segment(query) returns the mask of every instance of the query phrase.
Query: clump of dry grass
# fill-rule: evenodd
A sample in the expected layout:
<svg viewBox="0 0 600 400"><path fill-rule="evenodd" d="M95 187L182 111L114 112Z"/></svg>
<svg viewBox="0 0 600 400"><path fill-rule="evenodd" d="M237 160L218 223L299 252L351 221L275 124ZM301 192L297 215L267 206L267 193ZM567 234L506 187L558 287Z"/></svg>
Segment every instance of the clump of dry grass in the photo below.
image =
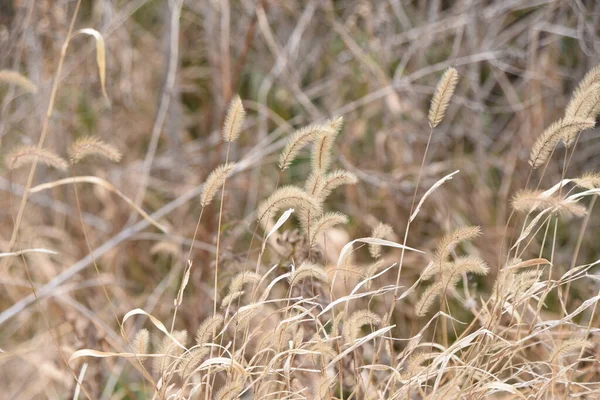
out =
<svg viewBox="0 0 600 400"><path fill-rule="evenodd" d="M544 266L553 264L541 257L528 260L514 258L499 269L491 294L471 293L469 280L488 274L490 268L469 243L483 235L479 226L467 226L445 233L431 250L431 259L416 281L400 290L396 285L375 286L375 279L398 265L387 265L380 252L383 245L410 251L415 249L389 241L395 237L391 226L383 222L376 224L369 237L349 242L340 252L336 267L327 268L315 261L317 238L334 227L348 223L348 217L340 212L323 212L328 195L339 185L357 183L357 177L345 170L330 171L332 142L342 125L338 118L323 125L313 125L295 132L283 151L278 166L282 171L288 168L301 147L313 141L311 171L303 188L291 185L279 187L258 206L256 221L266 232L254 272L244 269L233 276L221 304L225 314L214 313L199 325L194 346L186 347L186 332L167 329L152 316L153 325L165 334L153 355L148 353L148 331L139 330L133 345L140 362L152 355L158 397L186 398L196 392L212 398L231 399L245 395L280 398L291 394L308 398L340 398L339 392L352 393L358 398L405 398L414 394L460 398L483 397L502 391L514 394L573 393L577 371L570 373L560 369L569 362L579 363L582 356L593 349L590 329L594 315L584 327L571 318L599 302L600 294L574 310L565 309L565 324L545 321L540 311L549 293L586 276L593 264L578 265L558 278L544 278ZM583 215L588 211L579 201L597 193L597 173L588 173L576 179L567 179L545 191L527 189L514 196L513 209L536 217L523 223L521 235L508 252L521 256L525 238L531 236L530 243L545 224L545 242L555 214ZM559 139L573 144L573 135L591 127L592 121L561 120L549 128L534 147L533 169L545 162ZM390 292L400 292L394 302L415 298L411 311L418 317L432 316L398 346L385 297ZM439 123L457 80L455 69L444 76L432 103L438 111L430 119L431 129ZM280 242L266 240L283 227L295 210L304 233L289 244L299 248L288 254ZM234 166L227 163L213 171L206 182L200 205L206 208ZM361 269L351 255L354 242L367 244L373 261ZM70 360L102 352L77 351ZM519 353L518 362L528 366L515 371L512 357ZM544 356L539 359L533 347L543 344ZM565 330L578 339L559 340ZM272 221L276 214L290 207L274 225ZM233 126L231 108L225 124ZM432 195L431 190L424 194L419 206ZM569 183L576 185L572 190L562 190ZM418 286L431 280L421 291Z"/></svg>
<svg viewBox="0 0 600 400"><path fill-rule="evenodd" d="M470 163L470 136L461 137L457 125L464 118L469 128L476 112L487 117L532 106L512 102L509 107L490 107L479 99L499 87L514 97L516 69L480 74L468 57L460 57L461 68L470 68L464 97L457 100L468 112L445 117L459 78L457 69L447 69L434 92L428 115L405 101L404 89L417 95L430 87L411 82L448 66L447 60L421 73L410 73L418 58L409 50L391 79L388 73L398 62L380 66L391 52L373 51L370 31L357 44L351 31L385 14L382 29L394 28L395 20L409 27L393 33L395 43L419 36L418 21L404 15L419 4L362 4L356 8L336 3L335 13L325 5L259 7L250 20L243 45L253 49L253 36L265 37L278 62L260 90L264 103L247 100L248 115L234 89L249 86L229 74L232 54L240 76L247 52L229 52L228 33L241 27L229 23L239 4L195 4L179 22L176 10L183 2L170 2L170 50L178 49L179 23L200 23L208 32L214 21L220 21L220 40L205 43L211 68L187 67L189 61L171 57L182 73L167 76L164 93L169 99L180 90L188 96L207 69L221 73L211 84L223 99L232 99L224 116L214 112L179 119L177 107L160 107L153 131L161 133L165 120L194 137L200 131L212 131L223 116L220 134L182 147L176 134L163 141L168 155L151 164L148 196L134 202L125 195L140 169L109 167L96 171L116 179L114 186L102 177L75 177L32 186L47 176L32 169L24 193L34 194L66 184L95 183L93 190L75 193L80 226L56 217L52 229L44 224L50 217L36 213L23 220L22 232L40 231L11 241L0 257L5 261L7 296L17 307L26 288L14 272L25 271L35 298L39 298L39 315L50 322L45 333L26 342L26 351L7 352L1 364L35 369L52 389L60 386L69 397L111 398L111 382L132 396L165 399L264 399L595 398L598 394L597 306L600 296L596 286L597 263L583 244L589 233L600 179L594 171L570 180L580 134L594 127L600 97L599 68L592 69L578 86L562 118L545 130L532 148L529 170L515 157L514 176L525 170L540 179L512 197L514 213L506 224L499 207L479 201L501 202L515 187L504 180L497 200L491 187L481 186L489 178L485 163ZM305 55L295 40L310 33L321 7L353 59L339 70L340 78L319 77L321 84L305 92L295 78L305 79L293 63L281 63L288 54ZM276 164L251 177L245 173L279 150L279 135L300 123L300 117L285 121L269 106L272 98L290 103L289 92L301 100L301 106L321 121L291 133ZM5 158L11 177L20 178L20 166L39 162L64 171L69 163L47 148L61 148L41 140L39 146L18 149ZM91 136L75 141L69 153L73 165L93 154L115 162L121 158L116 148ZM277 21L269 21L268 11L274 9L286 20L286 12L301 11L303 16L285 48L278 49ZM107 71L103 36L93 29L75 31L96 38L96 64L104 97L107 84L127 88ZM123 212L102 189L110 188L145 218L141 223L125 224L112 240L101 235L116 228ZM345 92L356 93L347 71L366 69L359 100L340 98L335 107L323 96L341 82ZM69 286L52 283L59 262L74 265L78 277L85 263L95 264L97 277L89 280L84 273ZM547 164L561 140L567 148L558 184L544 189L557 175L533 170ZM54 361L38 367L38 352L49 336L56 342L55 351L65 357L60 369ZM335 108L362 116L364 124L351 120L341 141L343 118L321 119ZM446 137L422 143L422 131L435 131L445 118L453 120ZM0 71L0 80L31 92L35 89L25 77ZM237 141L243 128L259 131L254 149ZM425 13L430 21L451 16L453 4ZM282 73L287 90L268 93L272 76ZM112 311L117 323L87 309L97 303ZM23 313L18 326L3 326L3 333L28 332ZM198 153L217 142L225 148L199 161ZM500 51L478 55L493 66L503 57ZM484 6L481 17L499 19L497 5ZM361 140L372 146L377 157L355 152ZM343 202L329 196L342 185L351 185ZM482 210L500 221L493 231L482 220ZM124 251L108 251L129 238L137 241ZM171 160L180 157L195 164L190 172ZM389 117L370 104L381 95ZM321 54L320 45L311 47L307 67ZM81 262L75 258L79 245L92 252ZM448 31L463 30L462 20L453 18ZM14 107L12 93L2 107L3 116ZM202 186L196 175L204 166L210 173ZM23 397L37 397L37 385L29 385ZM444 172L460 158L461 173ZM568 296L573 283L590 289ZM461 142L461 157L453 157L454 140ZM468 180L485 196L464 190ZM146 136L133 134L123 142L140 142ZM11 251L31 240L37 248ZM421 150L443 146L414 161ZM127 70L136 52L117 67ZM301 157L303 148L310 147L310 163ZM134 160L139 155L130 147L124 157ZM145 240L158 242L141 255ZM97 385L110 375L105 394ZM219 210L209 207L221 191ZM139 295L130 296L134 285L144 286ZM397 244L392 225L405 237ZM520 19L510 14L511 24L520 29ZM511 164L512 160L494 159L489 164ZM422 161L415 184L412 180L417 162ZM265 179L278 174L274 189ZM94 297L98 284L107 298ZM242 176L225 187L233 172ZM444 185L455 174L468 176ZM573 247L567 236L579 231ZM97 214L113 225L97 224ZM450 46L454 59L462 46ZM191 198L192 205L171 213ZM120 359L90 362L89 357ZM161 200L170 195L172 203L162 206ZM152 89L136 86L135 90L152 93ZM437 21L431 37L439 38ZM553 24L549 29L564 31L562 26ZM143 14L136 29L143 30ZM205 20L193 18L199 10ZM52 101L46 123L52 119ZM135 309L120 317L131 304Z"/></svg>

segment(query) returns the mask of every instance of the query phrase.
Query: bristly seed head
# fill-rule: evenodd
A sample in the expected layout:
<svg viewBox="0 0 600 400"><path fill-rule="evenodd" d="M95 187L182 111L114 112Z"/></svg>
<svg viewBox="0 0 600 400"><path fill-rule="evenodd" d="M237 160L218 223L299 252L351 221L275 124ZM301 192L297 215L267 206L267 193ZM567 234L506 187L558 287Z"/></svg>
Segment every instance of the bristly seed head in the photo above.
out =
<svg viewBox="0 0 600 400"><path fill-rule="evenodd" d="M452 96L455 90L458 80L458 74L455 68L448 68L442 76L437 86L433 97L431 103L428 116L429 123L431 128L437 127L442 120L449 105Z"/></svg>
<svg viewBox="0 0 600 400"><path fill-rule="evenodd" d="M68 167L68 163L62 158L52 151L44 148L39 149L35 146L23 146L15 149L8 154L6 158L6 165L9 170L17 169L25 165L33 163L36 159L40 162L46 165L57 169L64 172Z"/></svg>
<svg viewBox="0 0 600 400"><path fill-rule="evenodd" d="M245 117L246 113L239 95L236 95L231 101L227 112L223 129L222 133L223 139L227 142L233 142L239 137Z"/></svg>
<svg viewBox="0 0 600 400"><path fill-rule="evenodd" d="M93 136L86 136L78 139L72 144L69 150L71 162L74 164L91 155L97 155L107 159L112 162L116 162L120 161L122 154L113 146Z"/></svg>
<svg viewBox="0 0 600 400"><path fill-rule="evenodd" d="M218 166L214 171L212 171L209 175L204 185L200 203L202 207L206 207L211 203L215 196L218 190L224 183L227 178L235 167L236 163L229 163Z"/></svg>

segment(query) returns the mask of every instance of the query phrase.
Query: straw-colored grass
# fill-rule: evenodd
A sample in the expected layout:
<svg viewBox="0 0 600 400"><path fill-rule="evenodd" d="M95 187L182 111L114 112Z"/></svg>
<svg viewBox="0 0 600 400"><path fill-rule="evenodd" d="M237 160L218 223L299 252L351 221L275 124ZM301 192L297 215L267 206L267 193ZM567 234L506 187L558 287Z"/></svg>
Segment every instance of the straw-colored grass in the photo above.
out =
<svg viewBox="0 0 600 400"><path fill-rule="evenodd" d="M178 399L537 399L600 398L600 298L596 200L600 192L594 137L600 112L600 66L585 72L571 42L576 40L585 55L598 54L595 13L579 13L587 5L482 3L474 14L450 2L286 2L168 1L160 9L156 2L92 5L79 0L51 10L51 2L19 6L13 47L6 45L14 65L0 65L0 127L5 219L0 228L0 378L6 398ZM583 79L564 96L563 84L572 70ZM151 27L161 20L168 40L158 41ZM105 22L82 27L100 14Z"/></svg>

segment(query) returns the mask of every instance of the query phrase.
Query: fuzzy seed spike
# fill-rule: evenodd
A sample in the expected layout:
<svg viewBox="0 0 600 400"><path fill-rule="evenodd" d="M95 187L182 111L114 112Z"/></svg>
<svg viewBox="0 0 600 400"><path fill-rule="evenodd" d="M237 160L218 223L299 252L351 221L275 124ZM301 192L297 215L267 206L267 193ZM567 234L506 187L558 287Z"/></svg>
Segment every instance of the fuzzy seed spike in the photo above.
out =
<svg viewBox="0 0 600 400"><path fill-rule="evenodd" d="M122 154L113 146L95 137L90 136L86 136L78 139L71 145L69 153L70 153L70 158L73 164L78 162L89 156L96 155L106 159L112 162L116 162L120 161Z"/></svg>
<svg viewBox="0 0 600 400"><path fill-rule="evenodd" d="M262 277L258 274L254 272L248 271L243 272L239 273L232 279L229 289L230 292L234 292L241 291L244 285L248 283L256 284L260 281Z"/></svg>
<svg viewBox="0 0 600 400"><path fill-rule="evenodd" d="M132 350L138 357L141 362L146 358L140 355L147 354L149 343L149 334L148 330L144 329L140 329L137 333L131 345Z"/></svg>
<svg viewBox="0 0 600 400"><path fill-rule="evenodd" d="M415 306L415 314L420 317L426 315L429 310L442 290L442 284L436 283L427 287L419 299Z"/></svg>
<svg viewBox="0 0 600 400"><path fill-rule="evenodd" d="M443 119L450 102L452 96L455 90L458 80L458 74L455 68L448 68L442 76L437 86L433 97L431 103L428 116L429 124L432 129L438 126Z"/></svg>
<svg viewBox="0 0 600 400"><path fill-rule="evenodd" d="M445 235L439 242L436 248L435 255L435 259L436 263L440 263L446 260L455 247L462 242L476 238L481 234L481 230L479 226L469 226L465 227L459 228L450 233Z"/></svg>
<svg viewBox="0 0 600 400"><path fill-rule="evenodd" d="M331 193L334 189L342 185L349 185L356 184L358 181L357 177L352 173L348 171L342 170L337 170L333 172L328 174L324 177L322 182L319 186L315 192L314 196L322 200L326 199Z"/></svg>
<svg viewBox="0 0 600 400"><path fill-rule="evenodd" d="M266 229L270 220L275 213L283 209L292 208L303 210L310 210L311 215L319 215L321 207L322 206L303 190L294 186L285 186L280 188L272 194L264 201L259 205L257 221Z"/></svg>
<svg viewBox="0 0 600 400"><path fill-rule="evenodd" d="M349 220L346 215L338 212L329 212L324 215L313 223L310 227L310 245L313 246L316 242L319 234L334 226L339 225L347 224Z"/></svg>
<svg viewBox="0 0 600 400"><path fill-rule="evenodd" d="M594 109L594 103L598 105L598 100L597 95L600 91L600 65L597 65L586 73L584 77L579 83L577 88L574 92L565 110L565 117L569 119L577 119L581 118L586 119L592 117L590 111Z"/></svg>
<svg viewBox="0 0 600 400"><path fill-rule="evenodd" d="M231 173L235 167L236 163L228 163L220 166L210 173L204 185L203 191L201 197L200 203L202 207L208 206L212 201L217 193L218 189L222 186L227 178Z"/></svg>
<svg viewBox="0 0 600 400"><path fill-rule="evenodd" d="M325 133L331 133L331 129L324 125L314 124L297 130L290 138L280 156L279 163L278 162L279 167L282 171L288 168L292 162L297 156L300 150L321 135Z"/></svg>
<svg viewBox="0 0 600 400"><path fill-rule="evenodd" d="M389 225L381 222L372 230L372 237L380 239L392 240L394 236L393 228ZM371 255L374 259L380 258L381 254L381 246L374 244L369 244L369 251Z"/></svg>
<svg viewBox="0 0 600 400"><path fill-rule="evenodd" d="M20 74L19 72L10 70L0 70L0 82L6 82L20 87L26 91L32 93L38 93L38 88L32 81L26 77Z"/></svg>
<svg viewBox="0 0 600 400"><path fill-rule="evenodd" d="M195 339L197 344L200 345L207 343L211 340L214 331L216 332L220 327L223 323L224 319L220 314L216 314L205 319L202 323L197 329Z"/></svg>
<svg viewBox="0 0 600 400"><path fill-rule="evenodd" d="M239 137L245 117L246 113L239 95L236 95L231 101L227 112L223 129L222 134L223 139L227 142L233 142Z"/></svg>
<svg viewBox="0 0 600 400"><path fill-rule="evenodd" d="M325 126L331 128L323 131L317 137L314 142L312 150L312 155L311 159L313 171L318 171L324 173L327 171L331 163L331 155L333 144L341 129L343 122L343 117L329 120L325 123Z"/></svg>
<svg viewBox="0 0 600 400"><path fill-rule="evenodd" d="M297 268L294 272L289 278L289 282L290 286L293 286L304 280L308 278L312 278L323 282L327 284L329 280L327 275L323 268L319 265L307 262L304 262L301 266Z"/></svg>
<svg viewBox="0 0 600 400"><path fill-rule="evenodd" d="M552 364L555 363L562 358L568 355L581 350L582 348L587 349L593 347L593 345L591 341L580 339L567 339L552 349L548 358L548 362Z"/></svg>
<svg viewBox="0 0 600 400"><path fill-rule="evenodd" d="M554 149L558 141L562 139L567 147L571 145L579 132L594 126L595 122L591 120L570 119L572 120L561 119L550 125L538 138L534 144L530 154L529 163L535 170L545 163Z"/></svg>
<svg viewBox="0 0 600 400"><path fill-rule="evenodd" d="M343 331L343 335L346 344L350 344L354 342L358 337L360 333L362 326L367 325L378 326L382 321L380 316L371 311L367 310L360 310L355 312L354 312L344 324Z"/></svg>
<svg viewBox="0 0 600 400"><path fill-rule="evenodd" d="M68 163L62 158L52 151L47 149L39 149L35 146L23 146L15 149L8 154L6 158L7 162L7 168L11 170L17 169L25 165L33 163L36 158L43 164L61 171L65 171L68 167Z"/></svg>
<svg viewBox="0 0 600 400"><path fill-rule="evenodd" d="M595 189L600 187L600 173L596 172L586 172L580 177L574 180L577 185L583 188L588 189Z"/></svg>

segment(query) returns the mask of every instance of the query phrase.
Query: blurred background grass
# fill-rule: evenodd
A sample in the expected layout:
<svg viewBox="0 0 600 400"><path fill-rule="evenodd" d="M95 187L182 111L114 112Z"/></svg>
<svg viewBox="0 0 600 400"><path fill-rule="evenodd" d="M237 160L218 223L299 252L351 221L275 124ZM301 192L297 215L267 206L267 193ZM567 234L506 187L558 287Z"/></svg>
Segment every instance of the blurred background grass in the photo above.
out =
<svg viewBox="0 0 600 400"><path fill-rule="evenodd" d="M170 226L170 236L151 228L129 232L117 243L113 239L139 219L122 200L97 186L79 185L79 204L92 250L108 242L107 251L96 261L119 314L139 306L167 320L182 270L181 253L186 254L200 208L196 197L186 202L185 193L201 184L211 170L225 159L219 133L227 103L238 92L249 115L242 136L232 149L232 159L245 161L245 169L228 182L224 220L225 279L242 269L252 231L250 212L276 187L277 171L273 166L284 137L298 127L342 114L345 125L335 148L335 164L356 173L360 184L339 190L328 205L352 217L348 229L334 232L340 241L367 235L380 220L391 224L398 235L403 236L417 175L429 132L426 119L427 105L443 69L457 67L461 79L446 118L434 135L421 185L422 192L443 176L459 168L461 172L429 198L406 244L428 250L442 233L465 224L481 225L484 235L475 242L476 251L492 266L491 275L471 283L476 291L489 288L503 254L501 245L513 193L524 187L530 170L526 162L534 139L563 111L573 89L584 73L600 61L600 3L595 1L509 0L502 1L310 0L196 0L83 0L74 28L96 28L106 40L108 102L101 94L93 39L80 35L72 40L65 61L46 146L63 155L74 138L93 134L118 147L125 155L117 166L100 162L77 165L72 173L105 178L134 200L144 191L142 207L150 213L180 198L181 202L160 221ZM0 377L10 398L69 397L74 385L51 343L47 328L39 314L43 310L63 347L72 350L83 347L110 350L121 338L89 260L86 265L48 293L38 307L28 304L0 324L0 347L12 353L0 358ZM38 94L28 94L13 85L0 85L0 157L19 144L37 144L62 46L76 2L60 0L0 0L0 69L17 70L38 85ZM33 281L42 288L91 252L83 237L73 186L63 186L32 196L21 229L17 248L46 247L60 252L58 256L36 254L28 257ZM193 258L195 265L179 322L192 331L212 309L211 280L217 216L216 209L204 217ZM3 166L0 181L0 242L7 247L27 171L8 172ZM114 370L120 361L92 361L88 376L93 395L124 397L136 390ZM31 295L21 259L15 258L1 272L0 312ZM573 157L568 176L599 168L597 131L582 136L580 150ZM308 154L296 161L281 183L303 182L310 168ZM561 224L557 237L562 247L573 249L579 226ZM598 259L597 236L586 235L579 260ZM540 187L548 187L560 180L562 163L550 163ZM64 177L58 172L39 166L34 185ZM419 257L406 259L407 274L420 271L427 264ZM574 287L572 305L596 292L590 287ZM570 252L555 253L558 272L569 266ZM587 228L593 233L600 225L596 214ZM539 243L529 247L534 256L539 250ZM555 159L562 160L565 151L559 148Z"/></svg>

